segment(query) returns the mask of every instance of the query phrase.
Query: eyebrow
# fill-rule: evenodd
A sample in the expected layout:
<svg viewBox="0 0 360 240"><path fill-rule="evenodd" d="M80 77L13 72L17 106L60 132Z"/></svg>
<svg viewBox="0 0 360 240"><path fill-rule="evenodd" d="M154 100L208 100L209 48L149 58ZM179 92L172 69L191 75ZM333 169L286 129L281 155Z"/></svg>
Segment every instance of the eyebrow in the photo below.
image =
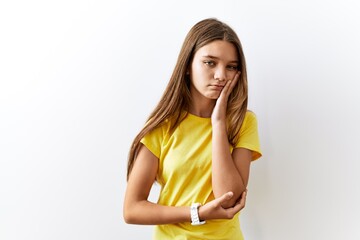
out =
<svg viewBox="0 0 360 240"><path fill-rule="evenodd" d="M219 58L215 56L209 55L205 55L202 57L207 58L209 58L218 60ZM233 61L229 61L229 63L239 63L239 61L237 60L231 60Z"/></svg>

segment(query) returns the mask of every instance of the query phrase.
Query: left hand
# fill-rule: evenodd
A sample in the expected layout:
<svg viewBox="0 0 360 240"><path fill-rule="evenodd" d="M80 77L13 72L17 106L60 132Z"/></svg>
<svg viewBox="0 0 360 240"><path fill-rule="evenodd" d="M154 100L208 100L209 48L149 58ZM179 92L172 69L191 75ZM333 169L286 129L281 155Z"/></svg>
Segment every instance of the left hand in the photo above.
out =
<svg viewBox="0 0 360 240"><path fill-rule="evenodd" d="M228 201L233 197L233 193L232 192L228 192L222 195L222 196L211 201L202 206L198 209L199 213L199 218L203 220L218 219L232 219L235 215L237 213L245 207L245 204L247 191L244 191L241 196L240 198L233 207L225 208L222 207L223 203L227 202Z"/></svg>
<svg viewBox="0 0 360 240"><path fill-rule="evenodd" d="M240 71L237 71L237 72L232 80L227 80L224 87L221 92L219 97L216 101L216 103L211 116L212 124L214 124L222 121L225 123L226 118L226 114L227 104L228 98L233 89L237 82L240 75Z"/></svg>

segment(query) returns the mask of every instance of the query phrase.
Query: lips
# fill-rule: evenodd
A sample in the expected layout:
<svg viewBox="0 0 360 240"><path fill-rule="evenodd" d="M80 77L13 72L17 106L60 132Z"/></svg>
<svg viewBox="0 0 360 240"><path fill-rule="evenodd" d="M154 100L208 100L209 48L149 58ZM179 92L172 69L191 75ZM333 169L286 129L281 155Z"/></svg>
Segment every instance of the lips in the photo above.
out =
<svg viewBox="0 0 360 240"><path fill-rule="evenodd" d="M215 90L222 90L224 86L225 85L213 84L215 85L211 85L209 86Z"/></svg>

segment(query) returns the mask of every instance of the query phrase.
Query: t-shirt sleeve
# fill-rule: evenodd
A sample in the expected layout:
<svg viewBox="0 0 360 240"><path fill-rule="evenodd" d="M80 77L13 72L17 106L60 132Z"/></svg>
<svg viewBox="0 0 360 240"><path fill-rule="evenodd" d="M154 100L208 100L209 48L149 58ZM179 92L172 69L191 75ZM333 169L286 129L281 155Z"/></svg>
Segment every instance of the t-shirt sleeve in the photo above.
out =
<svg viewBox="0 0 360 240"><path fill-rule="evenodd" d="M236 145L235 148L244 148L248 149L252 151L252 161L256 160L262 156L260 145L258 130L258 125L256 116L253 112L249 111L248 111L245 116L244 121L240 130L240 135L239 140Z"/></svg>
<svg viewBox="0 0 360 240"><path fill-rule="evenodd" d="M146 134L140 141L143 144L158 158L160 158L163 135L163 132L161 127L159 127Z"/></svg>

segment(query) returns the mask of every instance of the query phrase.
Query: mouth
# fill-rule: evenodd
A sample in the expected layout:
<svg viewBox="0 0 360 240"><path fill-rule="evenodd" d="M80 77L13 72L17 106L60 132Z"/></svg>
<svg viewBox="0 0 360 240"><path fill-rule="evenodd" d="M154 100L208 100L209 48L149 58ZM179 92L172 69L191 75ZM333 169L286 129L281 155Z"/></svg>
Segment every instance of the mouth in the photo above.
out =
<svg viewBox="0 0 360 240"><path fill-rule="evenodd" d="M214 84L215 85L210 85L210 89L211 88L215 90L219 90L219 91L223 89L224 85Z"/></svg>

